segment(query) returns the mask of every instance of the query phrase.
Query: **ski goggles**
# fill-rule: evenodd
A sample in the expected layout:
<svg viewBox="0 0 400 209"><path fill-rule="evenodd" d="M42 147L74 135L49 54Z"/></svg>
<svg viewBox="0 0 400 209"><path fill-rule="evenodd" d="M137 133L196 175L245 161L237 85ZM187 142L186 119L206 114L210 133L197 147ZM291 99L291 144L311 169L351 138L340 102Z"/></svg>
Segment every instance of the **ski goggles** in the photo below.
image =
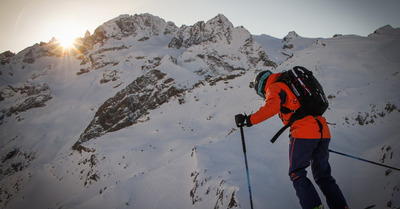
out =
<svg viewBox="0 0 400 209"><path fill-rule="evenodd" d="M265 92L264 90L266 82L268 78L272 73L272 72L268 70L258 74L262 76L257 76L253 82L250 82L249 87L255 89L257 94L263 98L265 98Z"/></svg>

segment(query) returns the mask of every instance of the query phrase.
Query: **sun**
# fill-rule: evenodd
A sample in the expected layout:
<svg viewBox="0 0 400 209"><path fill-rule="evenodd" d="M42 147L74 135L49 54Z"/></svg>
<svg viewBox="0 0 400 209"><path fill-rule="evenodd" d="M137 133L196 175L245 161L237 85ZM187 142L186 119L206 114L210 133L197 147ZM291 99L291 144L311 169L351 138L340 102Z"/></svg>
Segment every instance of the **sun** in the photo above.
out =
<svg viewBox="0 0 400 209"><path fill-rule="evenodd" d="M65 49L70 49L74 47L76 37L72 36L74 35L63 34L62 36L57 38L58 42L62 48L63 47Z"/></svg>
<svg viewBox="0 0 400 209"><path fill-rule="evenodd" d="M73 17L65 16L55 16L49 19L46 25L47 26L47 30L51 34L53 46L63 55L74 55L79 52L79 50L81 47L83 39L80 36L83 27L79 21Z"/></svg>
<svg viewBox="0 0 400 209"><path fill-rule="evenodd" d="M64 21L59 21L56 27L52 28L54 30L53 35L57 41L60 46L61 47L65 50L73 49L75 47L76 41L79 36L78 31L76 27L77 24L74 24L74 22L69 20L62 20Z"/></svg>

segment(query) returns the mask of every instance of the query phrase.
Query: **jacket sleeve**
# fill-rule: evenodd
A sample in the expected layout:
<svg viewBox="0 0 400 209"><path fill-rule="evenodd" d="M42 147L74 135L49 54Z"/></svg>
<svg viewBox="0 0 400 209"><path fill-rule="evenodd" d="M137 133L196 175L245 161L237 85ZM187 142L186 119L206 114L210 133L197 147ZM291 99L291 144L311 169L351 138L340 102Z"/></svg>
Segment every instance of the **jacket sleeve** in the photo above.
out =
<svg viewBox="0 0 400 209"><path fill-rule="evenodd" d="M281 100L279 94L279 93L281 89L279 85L273 84L267 89L266 90L266 101L264 105L255 113L250 116L250 120L253 125L257 124L270 118L278 113L279 113L280 109Z"/></svg>

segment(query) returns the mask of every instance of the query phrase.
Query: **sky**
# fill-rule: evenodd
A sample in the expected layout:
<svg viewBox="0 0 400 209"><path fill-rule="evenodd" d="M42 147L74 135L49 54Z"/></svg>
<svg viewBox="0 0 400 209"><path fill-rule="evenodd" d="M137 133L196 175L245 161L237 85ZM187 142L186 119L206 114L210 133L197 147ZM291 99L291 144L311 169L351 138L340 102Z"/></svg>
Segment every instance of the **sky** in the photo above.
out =
<svg viewBox="0 0 400 209"><path fill-rule="evenodd" d="M201 0L118 0L0 0L0 53L9 50L16 53L36 43L48 42L54 37L59 40L69 37L83 37L87 30L92 33L101 24L122 14L137 14L148 13L173 22L179 27L183 25L192 25L199 21L206 21L221 13L231 21L234 26L244 26L252 34L257 35L266 34L278 38L282 38L290 31L296 31L300 36L313 38L317 37L328 38L336 34L353 34L363 36L373 33L377 29L388 24L395 28L400 27L400 0L284 0Z"/></svg>

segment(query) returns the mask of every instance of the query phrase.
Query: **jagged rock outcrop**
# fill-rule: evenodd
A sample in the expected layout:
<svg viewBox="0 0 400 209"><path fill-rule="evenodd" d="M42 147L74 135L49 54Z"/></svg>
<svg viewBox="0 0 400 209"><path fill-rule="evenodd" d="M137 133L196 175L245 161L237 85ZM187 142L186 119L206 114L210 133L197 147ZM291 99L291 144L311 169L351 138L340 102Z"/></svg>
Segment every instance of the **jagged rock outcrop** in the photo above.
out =
<svg viewBox="0 0 400 209"><path fill-rule="evenodd" d="M26 83L14 86L8 85L1 88L0 93L0 102L2 102L3 109L0 110L0 124L5 116L8 117L12 115L17 115L21 112L24 112L28 110L33 108L44 107L46 102L52 99L51 91L48 85L44 83L38 84L29 84Z"/></svg>
<svg viewBox="0 0 400 209"><path fill-rule="evenodd" d="M117 33L115 37L121 38L123 37L132 36L140 40L147 37L147 38L151 36L166 35L174 33L177 29L177 26L172 22L168 22L158 17L148 14L136 15L131 16L125 15L119 17L115 22L115 23L119 28L122 34L123 35Z"/></svg>
<svg viewBox="0 0 400 209"><path fill-rule="evenodd" d="M287 43L291 41L300 37L295 31L291 31L283 38L282 42L287 42Z"/></svg>
<svg viewBox="0 0 400 209"><path fill-rule="evenodd" d="M95 30L93 35L86 34L82 41L83 43L78 50L84 55L78 56L82 61L81 66L89 63L92 65L80 69L79 75L86 73L94 69L95 70L102 68L108 65L117 65L120 60L112 60L104 56L104 52L117 51L130 48L131 47L124 42L120 40L124 39L128 39L131 41L139 41L141 42L146 41L155 36L162 36L174 34L178 28L173 22L168 21L168 22L158 17L148 14L142 14L138 15L136 14L132 16L128 15L122 15L107 22L100 26ZM97 43L104 45L110 38L117 42L121 41L120 45L104 46L100 46L97 50L92 50Z"/></svg>
<svg viewBox="0 0 400 209"><path fill-rule="evenodd" d="M180 28L172 39L168 46L171 48L189 48L178 58L178 62L184 66L191 69L199 75L206 77L218 77L222 74L238 74L253 68L276 67L276 64L269 59L265 52L259 44L255 42L251 34L243 27L235 27L224 15L220 14L205 23L201 21L192 26L184 26Z"/></svg>
<svg viewBox="0 0 400 209"><path fill-rule="evenodd" d="M294 47L293 43L290 43L294 40L299 38L300 37L295 31L291 31L283 38L282 42L284 43L284 47L283 45L282 49L293 49Z"/></svg>
<svg viewBox="0 0 400 209"><path fill-rule="evenodd" d="M8 64L10 62L10 58L16 55L14 54L16 53L14 53L10 51L6 51L0 54L0 64L3 65Z"/></svg>
<svg viewBox="0 0 400 209"><path fill-rule="evenodd" d="M62 47L60 47L60 43L54 38L52 38L48 43L42 42L33 45L23 50L16 54L12 52L8 51L4 52L0 54L0 65L15 64L17 63L22 64L34 64L36 60L41 58L48 57L62 57L66 54ZM0 74L1 76L1 71Z"/></svg>
<svg viewBox="0 0 400 209"><path fill-rule="evenodd" d="M188 48L193 45L197 45L203 42L207 42L209 41L214 43L219 40L224 42L230 44L232 37L232 31L234 27L224 15L220 14L214 18L206 22L202 21L198 22L192 26L182 26L178 31L171 41L169 47L178 49L182 47L184 48Z"/></svg>
<svg viewBox="0 0 400 209"><path fill-rule="evenodd" d="M174 23L169 21L167 22L161 18L154 16L150 14L142 14L138 15L136 14L132 16L128 15L122 15L107 22L100 26L95 30L93 35L86 36L83 41L83 45L80 50L84 52L88 49L92 48L95 44L100 43L104 43L108 39L112 38L115 39L120 40L127 37L134 38L137 40L144 41L148 39L152 36L164 35L173 34L178 28Z"/></svg>
<svg viewBox="0 0 400 209"><path fill-rule="evenodd" d="M180 95L184 91L174 86L174 80L158 70L153 69L149 71L135 80L124 89L119 92L113 97L107 100L97 111L93 120L81 135L78 142L73 147L73 149L78 150L84 149L81 144L91 139L101 136L108 132L113 132L137 123L140 118L147 114L149 110L152 110L167 102L172 98Z"/></svg>

